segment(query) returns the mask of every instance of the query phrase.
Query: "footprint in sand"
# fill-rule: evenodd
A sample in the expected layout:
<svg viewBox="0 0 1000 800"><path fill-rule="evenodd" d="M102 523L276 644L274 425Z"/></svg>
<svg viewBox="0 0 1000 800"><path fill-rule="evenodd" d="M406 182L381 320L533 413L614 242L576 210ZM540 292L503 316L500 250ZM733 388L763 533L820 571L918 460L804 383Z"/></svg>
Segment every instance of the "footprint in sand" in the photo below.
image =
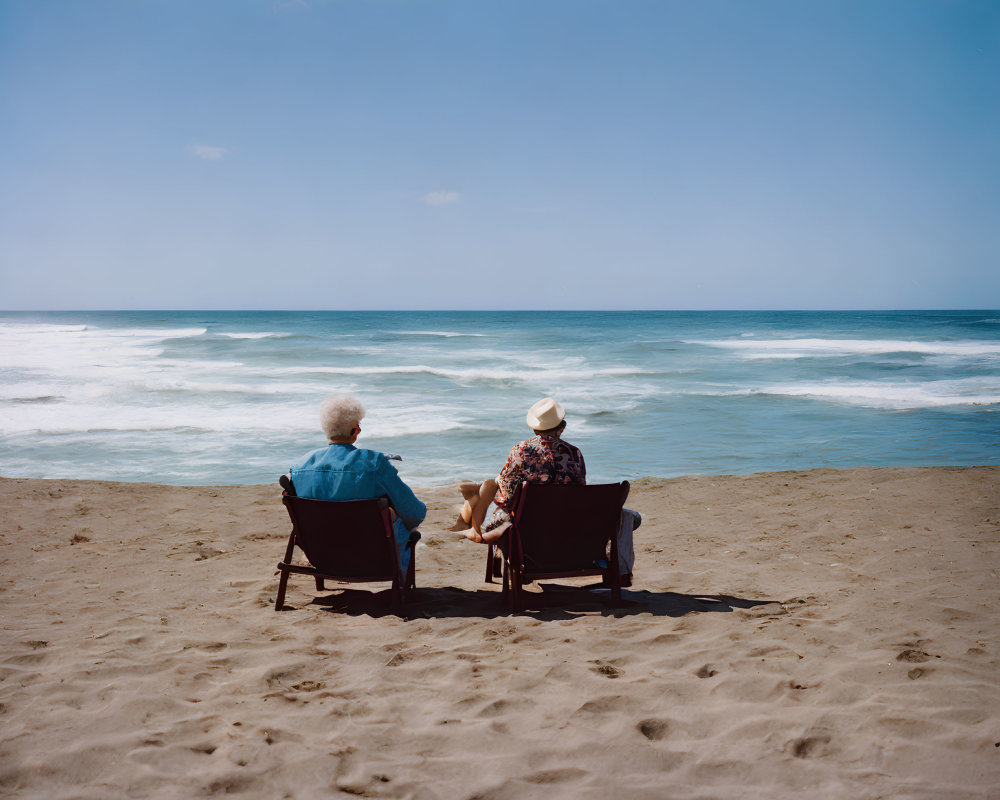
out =
<svg viewBox="0 0 1000 800"><path fill-rule="evenodd" d="M198 554L194 561L203 561L223 554L225 551L211 546L200 543L196 543L196 545L192 550Z"/></svg>
<svg viewBox="0 0 1000 800"><path fill-rule="evenodd" d="M940 658L940 656L933 656L923 651L914 649L905 649L897 655L896 660L911 663L922 663L928 661L933 657Z"/></svg>
<svg viewBox="0 0 1000 800"><path fill-rule="evenodd" d="M254 777L240 774L238 774L213 781L205 787L205 791L209 794L229 794L243 792L256 782Z"/></svg>
<svg viewBox="0 0 1000 800"><path fill-rule="evenodd" d="M714 676L718 674L718 671L711 668L711 666L707 664L703 666L695 673L698 678L702 679L706 679Z"/></svg>
<svg viewBox="0 0 1000 800"><path fill-rule="evenodd" d="M390 667L394 667L399 666L415 658L415 653L397 653L390 658L386 663L385 666Z"/></svg>
<svg viewBox="0 0 1000 800"><path fill-rule="evenodd" d="M587 775L586 771L576 768L564 768L562 769L543 770L524 777L521 779L529 783L540 784L550 784L579 779Z"/></svg>
<svg viewBox="0 0 1000 800"><path fill-rule="evenodd" d="M320 681L304 680L289 687L293 690L304 692L314 692L325 688L325 683Z"/></svg>
<svg viewBox="0 0 1000 800"><path fill-rule="evenodd" d="M512 703L507 700L501 699L493 702L486 706L479 712L478 716L483 717L492 717L501 715L507 712L512 707Z"/></svg>
<svg viewBox="0 0 1000 800"><path fill-rule="evenodd" d="M618 679L623 673L623 671L613 665L597 662L597 666L593 667L593 671L610 679Z"/></svg>
<svg viewBox="0 0 1000 800"><path fill-rule="evenodd" d="M203 643L194 643L185 645L181 650L185 651L193 649L199 649L214 652L222 650L230 646L225 642L205 642ZM126 644L136 644L141 642L146 637L134 637L134 639L128 640ZM161 624L163 624L161 617Z"/></svg>
<svg viewBox="0 0 1000 800"><path fill-rule="evenodd" d="M266 683L269 688L285 685L288 679L296 677L301 672L301 667L292 667L290 668L278 668L272 670L264 676Z"/></svg>
<svg viewBox="0 0 1000 800"><path fill-rule="evenodd" d="M517 631L517 627L509 623L502 623L492 628L487 628L483 633L483 638L488 639L508 638L514 635Z"/></svg>
<svg viewBox="0 0 1000 800"><path fill-rule="evenodd" d="M652 741L658 741L664 738L667 734L669 726L667 720L657 719L647 719L639 722L637 726L638 730L648 739Z"/></svg>
<svg viewBox="0 0 1000 800"><path fill-rule="evenodd" d="M346 781L338 781L335 786L340 792L361 797L377 797L382 796L381 792L380 785L391 782L392 778L384 774L373 774L366 779Z"/></svg>
<svg viewBox="0 0 1000 800"><path fill-rule="evenodd" d="M792 755L797 758L806 758L821 755L831 740L830 736L824 735L817 735L798 738L789 742L788 748Z"/></svg>
<svg viewBox="0 0 1000 800"><path fill-rule="evenodd" d="M623 710L632 703L620 695L613 695L597 698L584 702L578 710L579 712L599 714Z"/></svg>

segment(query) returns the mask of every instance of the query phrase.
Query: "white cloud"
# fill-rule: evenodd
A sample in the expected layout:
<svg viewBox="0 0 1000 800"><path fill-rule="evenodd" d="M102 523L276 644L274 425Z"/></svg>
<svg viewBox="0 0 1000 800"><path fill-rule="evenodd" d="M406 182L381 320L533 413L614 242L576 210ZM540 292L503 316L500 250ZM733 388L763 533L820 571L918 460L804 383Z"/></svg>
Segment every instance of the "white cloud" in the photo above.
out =
<svg viewBox="0 0 1000 800"><path fill-rule="evenodd" d="M196 144L191 148L195 155L203 159L212 160L219 160L230 152L229 148L199 144Z"/></svg>
<svg viewBox="0 0 1000 800"><path fill-rule="evenodd" d="M440 206L458 203L461 197L458 191L450 190L436 190L423 195L419 200L424 204L432 206Z"/></svg>

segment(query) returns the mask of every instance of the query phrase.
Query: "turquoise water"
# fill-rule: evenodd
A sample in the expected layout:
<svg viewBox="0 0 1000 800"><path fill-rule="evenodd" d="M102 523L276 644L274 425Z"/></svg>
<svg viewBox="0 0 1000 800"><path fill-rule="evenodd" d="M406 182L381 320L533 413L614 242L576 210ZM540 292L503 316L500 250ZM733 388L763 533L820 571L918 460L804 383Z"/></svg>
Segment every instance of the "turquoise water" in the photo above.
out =
<svg viewBox="0 0 1000 800"><path fill-rule="evenodd" d="M355 392L369 409L360 444L403 456L399 470L415 486L430 486L495 474L513 443L530 435L523 418L528 405L546 395L554 396L567 407L567 438L584 450L591 480L873 465L1000 465L1000 312L160 312L0 313L0 474L9 477L84 478L190 484L270 483L303 453L324 443L316 419L316 406L329 392Z"/></svg>

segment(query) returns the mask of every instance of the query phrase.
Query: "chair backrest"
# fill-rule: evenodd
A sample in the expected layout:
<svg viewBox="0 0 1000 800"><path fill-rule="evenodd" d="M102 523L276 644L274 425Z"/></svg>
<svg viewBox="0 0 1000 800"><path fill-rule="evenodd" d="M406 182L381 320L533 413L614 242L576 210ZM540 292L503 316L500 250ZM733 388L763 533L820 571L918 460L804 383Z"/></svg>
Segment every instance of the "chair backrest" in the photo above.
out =
<svg viewBox="0 0 1000 800"><path fill-rule="evenodd" d="M553 572L592 569L598 560L606 558L606 548L611 537L617 534L622 509L629 492L629 482L624 483L583 485L523 484L515 497L512 516L523 551L524 566L530 572Z"/></svg>
<svg viewBox="0 0 1000 800"><path fill-rule="evenodd" d="M303 498L285 494L282 499L289 513L295 533L295 541L315 568L330 575L394 579L398 560L387 501L383 498L349 501L326 501Z"/></svg>

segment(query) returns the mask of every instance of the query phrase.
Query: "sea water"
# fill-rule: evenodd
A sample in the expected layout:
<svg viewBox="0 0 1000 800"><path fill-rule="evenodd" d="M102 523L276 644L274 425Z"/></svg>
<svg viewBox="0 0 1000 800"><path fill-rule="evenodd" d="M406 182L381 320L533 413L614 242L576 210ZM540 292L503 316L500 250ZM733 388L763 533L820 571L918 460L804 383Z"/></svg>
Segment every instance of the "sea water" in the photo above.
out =
<svg viewBox="0 0 1000 800"><path fill-rule="evenodd" d="M1000 312L154 312L0 312L0 475L8 477L81 478L197 485L271 483L306 452L326 443L318 427L317 406L331 392L353 392L368 408L359 445L401 455L400 472L414 486L434 486L495 475L513 444L531 435L524 414L533 401L551 395L567 408L567 439L583 449L590 481L870 465L1000 465Z"/></svg>

